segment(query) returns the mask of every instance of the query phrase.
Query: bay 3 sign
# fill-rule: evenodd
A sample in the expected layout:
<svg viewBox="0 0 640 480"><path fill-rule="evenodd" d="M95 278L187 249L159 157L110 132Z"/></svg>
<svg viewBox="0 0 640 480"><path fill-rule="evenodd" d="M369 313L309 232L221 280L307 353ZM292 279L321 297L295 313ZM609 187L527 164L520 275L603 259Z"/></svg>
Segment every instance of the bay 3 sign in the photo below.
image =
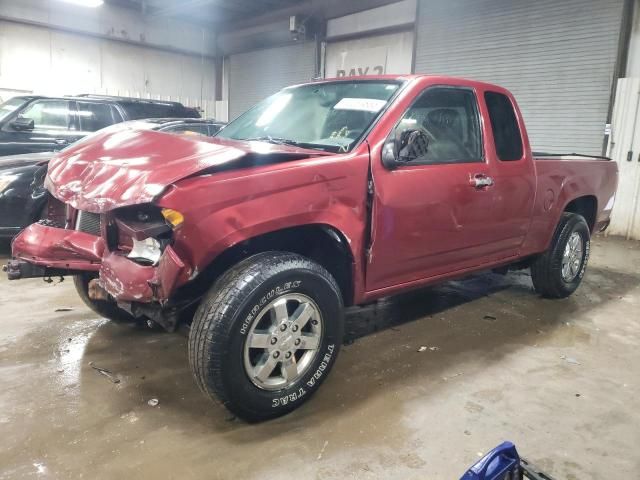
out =
<svg viewBox="0 0 640 480"><path fill-rule="evenodd" d="M378 65L370 67L368 66L364 67L350 68L348 71L343 69L338 69L336 73L336 77L358 76L367 75L380 75L385 73L385 69L384 65Z"/></svg>
<svg viewBox="0 0 640 480"><path fill-rule="evenodd" d="M343 44L334 46L334 48L328 48L327 55L326 69L328 76L345 77L363 75L380 75L386 73L388 48L379 46L369 47L363 46L360 42L354 45L350 42L344 42Z"/></svg>

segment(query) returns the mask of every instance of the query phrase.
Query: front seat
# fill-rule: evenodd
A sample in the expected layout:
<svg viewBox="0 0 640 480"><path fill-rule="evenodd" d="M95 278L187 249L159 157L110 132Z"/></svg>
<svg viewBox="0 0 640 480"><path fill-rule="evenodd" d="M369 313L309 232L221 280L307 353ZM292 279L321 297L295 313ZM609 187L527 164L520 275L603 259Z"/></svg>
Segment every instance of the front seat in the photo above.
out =
<svg viewBox="0 0 640 480"><path fill-rule="evenodd" d="M465 150L463 146L463 127L459 112L453 109L447 108L441 108L432 110L428 113L423 124L426 129L436 138L429 147L431 151L430 157L436 160L441 161L461 160L467 158L469 154Z"/></svg>

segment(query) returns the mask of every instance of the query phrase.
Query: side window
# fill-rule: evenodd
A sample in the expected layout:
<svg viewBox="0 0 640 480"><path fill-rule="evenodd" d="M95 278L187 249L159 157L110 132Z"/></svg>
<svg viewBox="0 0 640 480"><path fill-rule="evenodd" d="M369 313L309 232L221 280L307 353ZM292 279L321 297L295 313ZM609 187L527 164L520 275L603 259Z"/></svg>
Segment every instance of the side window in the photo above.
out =
<svg viewBox="0 0 640 480"><path fill-rule="evenodd" d="M417 157L409 163L462 163L482 161L482 146L477 104L474 92L468 89L449 87L431 87L424 91L407 111L396 128L395 135L399 142L399 155L403 157L403 143L407 142L420 146L416 156L414 151L412 157Z"/></svg>
<svg viewBox="0 0 640 480"><path fill-rule="evenodd" d="M105 127L113 124L114 122L110 105L102 103L82 102L77 102L78 108L78 113L80 125L80 130L86 132L94 132Z"/></svg>
<svg viewBox="0 0 640 480"><path fill-rule="evenodd" d="M152 103L140 101L140 102L123 103L122 105L125 109L129 120L134 120L150 118L163 118L175 116L176 115L171 115L171 105L158 103Z"/></svg>
<svg viewBox="0 0 640 480"><path fill-rule="evenodd" d="M122 115L118 109L113 105L111 105L112 115L113 115L114 123L119 123L123 121L124 121L124 119Z"/></svg>
<svg viewBox="0 0 640 480"><path fill-rule="evenodd" d="M521 135L513 106L509 98L502 94L494 92L485 92L485 99L489 113L497 154L500 160L505 161L513 161L521 159L523 154L523 148Z"/></svg>
<svg viewBox="0 0 640 480"><path fill-rule="evenodd" d="M30 119L34 121L34 129L47 130L68 130L72 129L73 114L70 110L70 102L63 100L38 100L29 105L19 116Z"/></svg>

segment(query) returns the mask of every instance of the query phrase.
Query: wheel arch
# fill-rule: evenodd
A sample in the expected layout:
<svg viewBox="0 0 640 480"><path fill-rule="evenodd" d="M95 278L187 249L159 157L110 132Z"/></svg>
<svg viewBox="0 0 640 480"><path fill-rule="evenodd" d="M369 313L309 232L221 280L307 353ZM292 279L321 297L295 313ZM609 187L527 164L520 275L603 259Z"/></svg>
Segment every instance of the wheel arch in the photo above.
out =
<svg viewBox="0 0 640 480"><path fill-rule="evenodd" d="M191 290L195 287L198 294L203 294L219 276L231 267L249 256L266 251L283 251L300 254L316 262L329 271L339 285L345 305L352 305L354 301L355 283L355 264L354 255L346 235L334 226L322 223L296 226L263 233L243 240L230 246L212 260L199 274L195 279L184 286L186 290Z"/></svg>
<svg viewBox="0 0 640 480"><path fill-rule="evenodd" d="M584 217L589 227L590 232L593 233L595 227L597 215L598 201L594 195L585 195L573 199L567 202L561 214L566 212L579 214Z"/></svg>

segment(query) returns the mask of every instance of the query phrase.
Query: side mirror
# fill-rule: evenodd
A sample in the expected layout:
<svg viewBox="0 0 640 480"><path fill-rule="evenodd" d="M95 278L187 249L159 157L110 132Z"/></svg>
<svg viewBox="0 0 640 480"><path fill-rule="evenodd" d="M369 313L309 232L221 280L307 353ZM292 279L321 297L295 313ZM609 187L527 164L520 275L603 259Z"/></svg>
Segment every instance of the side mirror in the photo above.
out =
<svg viewBox="0 0 640 480"><path fill-rule="evenodd" d="M24 117L18 116L15 120L11 122L11 126L14 130L23 131L34 130L34 120Z"/></svg>
<svg viewBox="0 0 640 480"><path fill-rule="evenodd" d="M423 129L416 129L408 128L397 133L394 131L388 138L383 148L382 155L382 163L388 169L392 170L399 166L423 157L427 154L429 143L429 137Z"/></svg>

